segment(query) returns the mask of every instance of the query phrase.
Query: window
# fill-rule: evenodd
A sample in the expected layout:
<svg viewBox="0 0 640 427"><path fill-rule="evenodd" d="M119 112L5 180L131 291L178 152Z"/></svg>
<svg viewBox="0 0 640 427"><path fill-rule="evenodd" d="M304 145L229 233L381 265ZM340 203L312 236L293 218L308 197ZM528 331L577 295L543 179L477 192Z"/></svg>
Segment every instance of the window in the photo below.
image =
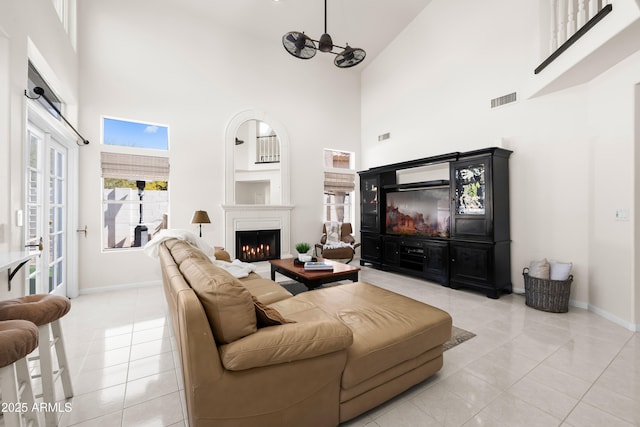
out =
<svg viewBox="0 0 640 427"><path fill-rule="evenodd" d="M133 147L168 151L168 127L161 125L107 118L103 118L103 144L124 147Z"/></svg>
<svg viewBox="0 0 640 427"><path fill-rule="evenodd" d="M62 102L44 79L31 61L28 61L28 87L31 94L30 96L36 97L36 95L33 91L35 87L40 87L44 89L47 97L55 107L57 110L62 112L63 108ZM42 97L37 97L36 101L39 104L54 117L58 120L60 120L60 116L56 110Z"/></svg>
<svg viewBox="0 0 640 427"><path fill-rule="evenodd" d="M68 34L74 49L76 49L77 33L77 2L80 0L52 0L53 5L55 10L64 29Z"/></svg>
<svg viewBox="0 0 640 427"><path fill-rule="evenodd" d="M354 156L353 153L329 149L324 149L324 188L323 219L325 222L332 221L353 223L355 176Z"/></svg>
<svg viewBox="0 0 640 427"><path fill-rule="evenodd" d="M64 27L66 31L67 29L67 16L68 0L52 0L55 9L58 15L60 20Z"/></svg>
<svg viewBox="0 0 640 427"><path fill-rule="evenodd" d="M167 217L169 206L169 159L166 153L168 146L168 127L104 118L103 123L103 144L123 147L141 147L165 150L164 155L146 155L136 154L142 150L135 148L135 155L132 148L122 148L101 152L101 160L103 219L103 249L107 250L139 247L143 246L160 230L167 227Z"/></svg>

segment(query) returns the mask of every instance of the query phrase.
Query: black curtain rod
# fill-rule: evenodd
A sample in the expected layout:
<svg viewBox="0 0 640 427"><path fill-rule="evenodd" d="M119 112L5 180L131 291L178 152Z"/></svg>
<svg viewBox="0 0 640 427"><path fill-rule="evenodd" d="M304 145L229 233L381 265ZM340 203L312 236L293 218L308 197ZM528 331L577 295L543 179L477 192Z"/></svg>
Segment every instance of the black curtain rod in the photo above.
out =
<svg viewBox="0 0 640 427"><path fill-rule="evenodd" d="M83 145L88 145L89 141L82 136L74 127L62 114L58 108L48 99L44 93L46 91L41 87L37 86L32 90L38 97L32 97L28 95L28 91L25 89L25 96L30 99L35 100L39 99L40 97L44 98L47 102L56 112L64 121L76 134L82 141Z"/></svg>

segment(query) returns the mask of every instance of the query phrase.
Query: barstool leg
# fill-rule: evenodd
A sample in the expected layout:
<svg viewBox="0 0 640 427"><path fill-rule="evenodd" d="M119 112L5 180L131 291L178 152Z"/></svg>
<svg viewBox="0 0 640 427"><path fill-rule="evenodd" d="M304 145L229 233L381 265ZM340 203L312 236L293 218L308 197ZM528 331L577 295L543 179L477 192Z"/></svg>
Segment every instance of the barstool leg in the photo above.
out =
<svg viewBox="0 0 640 427"><path fill-rule="evenodd" d="M58 415L53 409L55 408L55 390L51 344L50 324L39 325L39 348L40 370L40 374L42 386L42 397L44 402L50 406L46 408L44 412L45 424L48 427L56 427Z"/></svg>
<svg viewBox="0 0 640 427"><path fill-rule="evenodd" d="M18 386L21 391L20 397L20 401L26 404L29 409L25 414L26 426L42 426L43 424L41 412L37 410L33 410L35 403L34 395L31 383L30 375L26 358L24 358L15 362L15 366Z"/></svg>
<svg viewBox="0 0 640 427"><path fill-rule="evenodd" d="M40 370L40 375L42 386L42 396L43 400L48 406L45 411L45 425L48 427L53 427L57 425L58 419L58 414L54 409L56 408L55 381L59 376L61 380L65 398L69 398L73 396L72 385L66 355L63 337L59 320L56 320L51 323L39 326L39 333L40 341L39 348ZM55 350L58 368L54 373L54 363L52 353L52 343Z"/></svg>
<svg viewBox="0 0 640 427"><path fill-rule="evenodd" d="M41 413L34 407L35 401L29 372L26 357L16 361L14 364L0 368L0 388L2 391L2 401L7 409L14 409L3 413L5 427L38 427L43 425Z"/></svg>
<svg viewBox="0 0 640 427"><path fill-rule="evenodd" d="M73 397L73 392L70 372L68 366L63 336L59 319L50 324L51 325L57 358L59 373L62 383L64 394L66 399Z"/></svg>
<svg viewBox="0 0 640 427"><path fill-rule="evenodd" d="M0 390L2 390L2 401L7 408L14 405L15 410L11 411L3 412L5 426L10 427L14 426L17 427L22 426L20 412L18 390L17 385L15 367L13 364L0 368Z"/></svg>

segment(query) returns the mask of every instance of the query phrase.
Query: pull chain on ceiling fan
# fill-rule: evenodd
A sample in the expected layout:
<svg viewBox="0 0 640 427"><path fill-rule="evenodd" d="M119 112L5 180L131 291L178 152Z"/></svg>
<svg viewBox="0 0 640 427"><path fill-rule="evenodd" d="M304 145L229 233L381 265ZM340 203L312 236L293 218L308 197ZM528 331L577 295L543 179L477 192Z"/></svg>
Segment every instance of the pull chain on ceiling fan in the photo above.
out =
<svg viewBox="0 0 640 427"><path fill-rule="evenodd" d="M300 59L309 59L315 56L317 50L333 53L336 57L333 63L340 68L347 68L355 66L364 60L366 53L363 49L350 47L347 42L346 47L334 45L331 37L327 32L327 1L325 0L324 4L325 8L324 21L324 32L319 41L310 38L302 32L292 31L285 34L282 38L283 45L287 52L293 56ZM341 53L333 52L334 47L342 49ZM318 42L318 47L315 46Z"/></svg>

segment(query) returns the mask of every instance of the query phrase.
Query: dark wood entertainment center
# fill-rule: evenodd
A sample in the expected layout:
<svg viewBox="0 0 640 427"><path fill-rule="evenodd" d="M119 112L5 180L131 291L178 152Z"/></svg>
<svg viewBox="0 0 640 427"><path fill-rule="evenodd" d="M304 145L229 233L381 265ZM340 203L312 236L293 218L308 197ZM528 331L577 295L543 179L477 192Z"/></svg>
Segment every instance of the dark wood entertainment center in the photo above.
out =
<svg viewBox="0 0 640 427"><path fill-rule="evenodd" d="M509 188L508 161L511 151L496 147L467 152L457 152L378 167L360 172L361 220L361 265L369 264L376 268L413 275L454 288L471 288L484 291L488 297L495 298L512 291L510 259ZM398 172L445 163L449 163L449 179L403 183L398 183ZM429 207L412 216L401 212L399 208L387 202L393 197L403 200L411 200L408 210L424 201ZM436 201L435 196L426 193L438 188L440 196L445 188L448 192L446 206L442 206L443 199ZM415 195L415 201L411 201L412 191ZM424 196L417 193L424 189ZM391 226L391 220L399 223Z"/></svg>

